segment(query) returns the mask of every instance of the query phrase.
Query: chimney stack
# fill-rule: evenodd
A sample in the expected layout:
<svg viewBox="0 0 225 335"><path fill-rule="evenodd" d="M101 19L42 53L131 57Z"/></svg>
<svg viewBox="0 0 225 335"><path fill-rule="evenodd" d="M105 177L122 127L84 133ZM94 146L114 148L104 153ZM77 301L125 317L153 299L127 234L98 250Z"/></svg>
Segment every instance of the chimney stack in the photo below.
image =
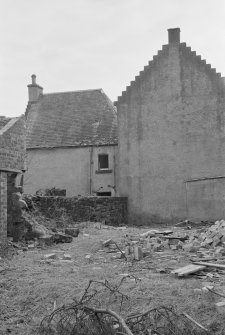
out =
<svg viewBox="0 0 225 335"><path fill-rule="evenodd" d="M32 83L27 86L28 88L28 94L29 102L36 102L38 100L39 96L43 94L43 88L41 86L37 85L36 80L36 75L33 74L31 77L32 79Z"/></svg>
<svg viewBox="0 0 225 335"><path fill-rule="evenodd" d="M172 29L168 29L168 43L171 44L179 44L180 42L180 28L170 28Z"/></svg>

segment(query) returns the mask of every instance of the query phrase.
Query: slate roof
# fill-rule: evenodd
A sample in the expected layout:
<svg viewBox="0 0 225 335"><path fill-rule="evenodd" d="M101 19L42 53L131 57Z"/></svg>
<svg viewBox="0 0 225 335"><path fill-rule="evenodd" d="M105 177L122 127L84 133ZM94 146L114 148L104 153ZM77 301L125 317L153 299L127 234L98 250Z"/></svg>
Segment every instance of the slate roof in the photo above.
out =
<svg viewBox="0 0 225 335"><path fill-rule="evenodd" d="M4 116L0 116L0 129L1 129L13 118L9 118Z"/></svg>
<svg viewBox="0 0 225 335"><path fill-rule="evenodd" d="M112 144L117 144L117 119L116 110L113 104L103 91L102 89L96 89L94 90L88 90L69 92L53 93L41 95L36 103L28 104L27 115L27 148L52 148L57 147L82 146Z"/></svg>

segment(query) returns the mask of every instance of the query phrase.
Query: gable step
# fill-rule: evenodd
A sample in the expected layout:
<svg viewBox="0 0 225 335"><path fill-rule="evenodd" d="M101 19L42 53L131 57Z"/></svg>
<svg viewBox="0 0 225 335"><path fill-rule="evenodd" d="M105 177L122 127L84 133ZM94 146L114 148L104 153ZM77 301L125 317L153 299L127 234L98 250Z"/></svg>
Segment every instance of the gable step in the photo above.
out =
<svg viewBox="0 0 225 335"><path fill-rule="evenodd" d="M157 58L159 56L160 57L163 53L162 49L161 51L160 49L157 54Z"/></svg>
<svg viewBox="0 0 225 335"><path fill-rule="evenodd" d="M200 62L201 61L201 57L202 56L198 55L196 56L196 60Z"/></svg>
<svg viewBox="0 0 225 335"><path fill-rule="evenodd" d="M191 47L187 47L184 49L188 52L193 53L191 49Z"/></svg>
<svg viewBox="0 0 225 335"><path fill-rule="evenodd" d="M169 49L169 45L167 44L168 45L163 45L162 48L163 51L165 51Z"/></svg>

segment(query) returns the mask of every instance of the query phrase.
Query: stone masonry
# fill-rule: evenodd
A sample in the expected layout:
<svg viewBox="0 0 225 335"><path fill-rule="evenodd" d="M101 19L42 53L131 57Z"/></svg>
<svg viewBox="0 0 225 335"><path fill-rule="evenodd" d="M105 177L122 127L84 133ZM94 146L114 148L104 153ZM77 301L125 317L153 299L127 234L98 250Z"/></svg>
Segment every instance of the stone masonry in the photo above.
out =
<svg viewBox="0 0 225 335"><path fill-rule="evenodd" d="M10 231L12 227L13 223L11 212L13 207L11 201L12 193L15 192L15 181L18 174L22 174L25 169L25 120L23 116L18 118L6 118L1 116L0 119L0 247L0 254L4 254L6 250L7 240L7 229ZM7 226L9 220L9 228Z"/></svg>
<svg viewBox="0 0 225 335"><path fill-rule="evenodd" d="M69 215L71 221L76 222L89 221L100 222L104 222L109 225L115 225L115 226L127 224L127 198L125 197L58 197L36 196L32 196L32 200L35 206L41 214L51 218L55 218L61 215L63 211L68 217ZM29 205L29 199L27 200L25 195L25 200Z"/></svg>
<svg viewBox="0 0 225 335"><path fill-rule="evenodd" d="M7 242L7 173L5 172L0 171L0 249L1 253L2 251L5 247Z"/></svg>

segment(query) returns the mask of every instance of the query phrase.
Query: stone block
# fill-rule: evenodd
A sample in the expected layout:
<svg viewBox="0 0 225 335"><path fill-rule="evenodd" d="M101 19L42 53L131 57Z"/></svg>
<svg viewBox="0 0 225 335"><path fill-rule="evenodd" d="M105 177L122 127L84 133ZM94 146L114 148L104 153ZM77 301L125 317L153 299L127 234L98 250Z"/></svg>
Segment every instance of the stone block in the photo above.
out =
<svg viewBox="0 0 225 335"><path fill-rule="evenodd" d="M71 260L71 258L72 258L70 254L64 254L63 256L63 260Z"/></svg>
<svg viewBox="0 0 225 335"><path fill-rule="evenodd" d="M102 243L103 248L104 247L107 247L114 242L113 241L112 239L108 239L103 242Z"/></svg>
<svg viewBox="0 0 225 335"><path fill-rule="evenodd" d="M73 239L72 236L60 233L55 233L54 236L54 242L57 243L71 243Z"/></svg>
<svg viewBox="0 0 225 335"><path fill-rule="evenodd" d="M143 254L142 249L140 246L135 245L134 248L134 259L138 261L142 259L143 258Z"/></svg>
<svg viewBox="0 0 225 335"><path fill-rule="evenodd" d="M79 232L79 228L66 228L65 230L65 234L69 235L73 237L77 237L78 236L80 231Z"/></svg>
<svg viewBox="0 0 225 335"><path fill-rule="evenodd" d="M39 245L42 247L47 246L51 246L54 242L54 237L51 235L45 235L47 236L39 237L38 239Z"/></svg>
<svg viewBox="0 0 225 335"><path fill-rule="evenodd" d="M50 253L52 254L48 254L44 255L44 258L47 259L57 259L57 255L54 253Z"/></svg>

